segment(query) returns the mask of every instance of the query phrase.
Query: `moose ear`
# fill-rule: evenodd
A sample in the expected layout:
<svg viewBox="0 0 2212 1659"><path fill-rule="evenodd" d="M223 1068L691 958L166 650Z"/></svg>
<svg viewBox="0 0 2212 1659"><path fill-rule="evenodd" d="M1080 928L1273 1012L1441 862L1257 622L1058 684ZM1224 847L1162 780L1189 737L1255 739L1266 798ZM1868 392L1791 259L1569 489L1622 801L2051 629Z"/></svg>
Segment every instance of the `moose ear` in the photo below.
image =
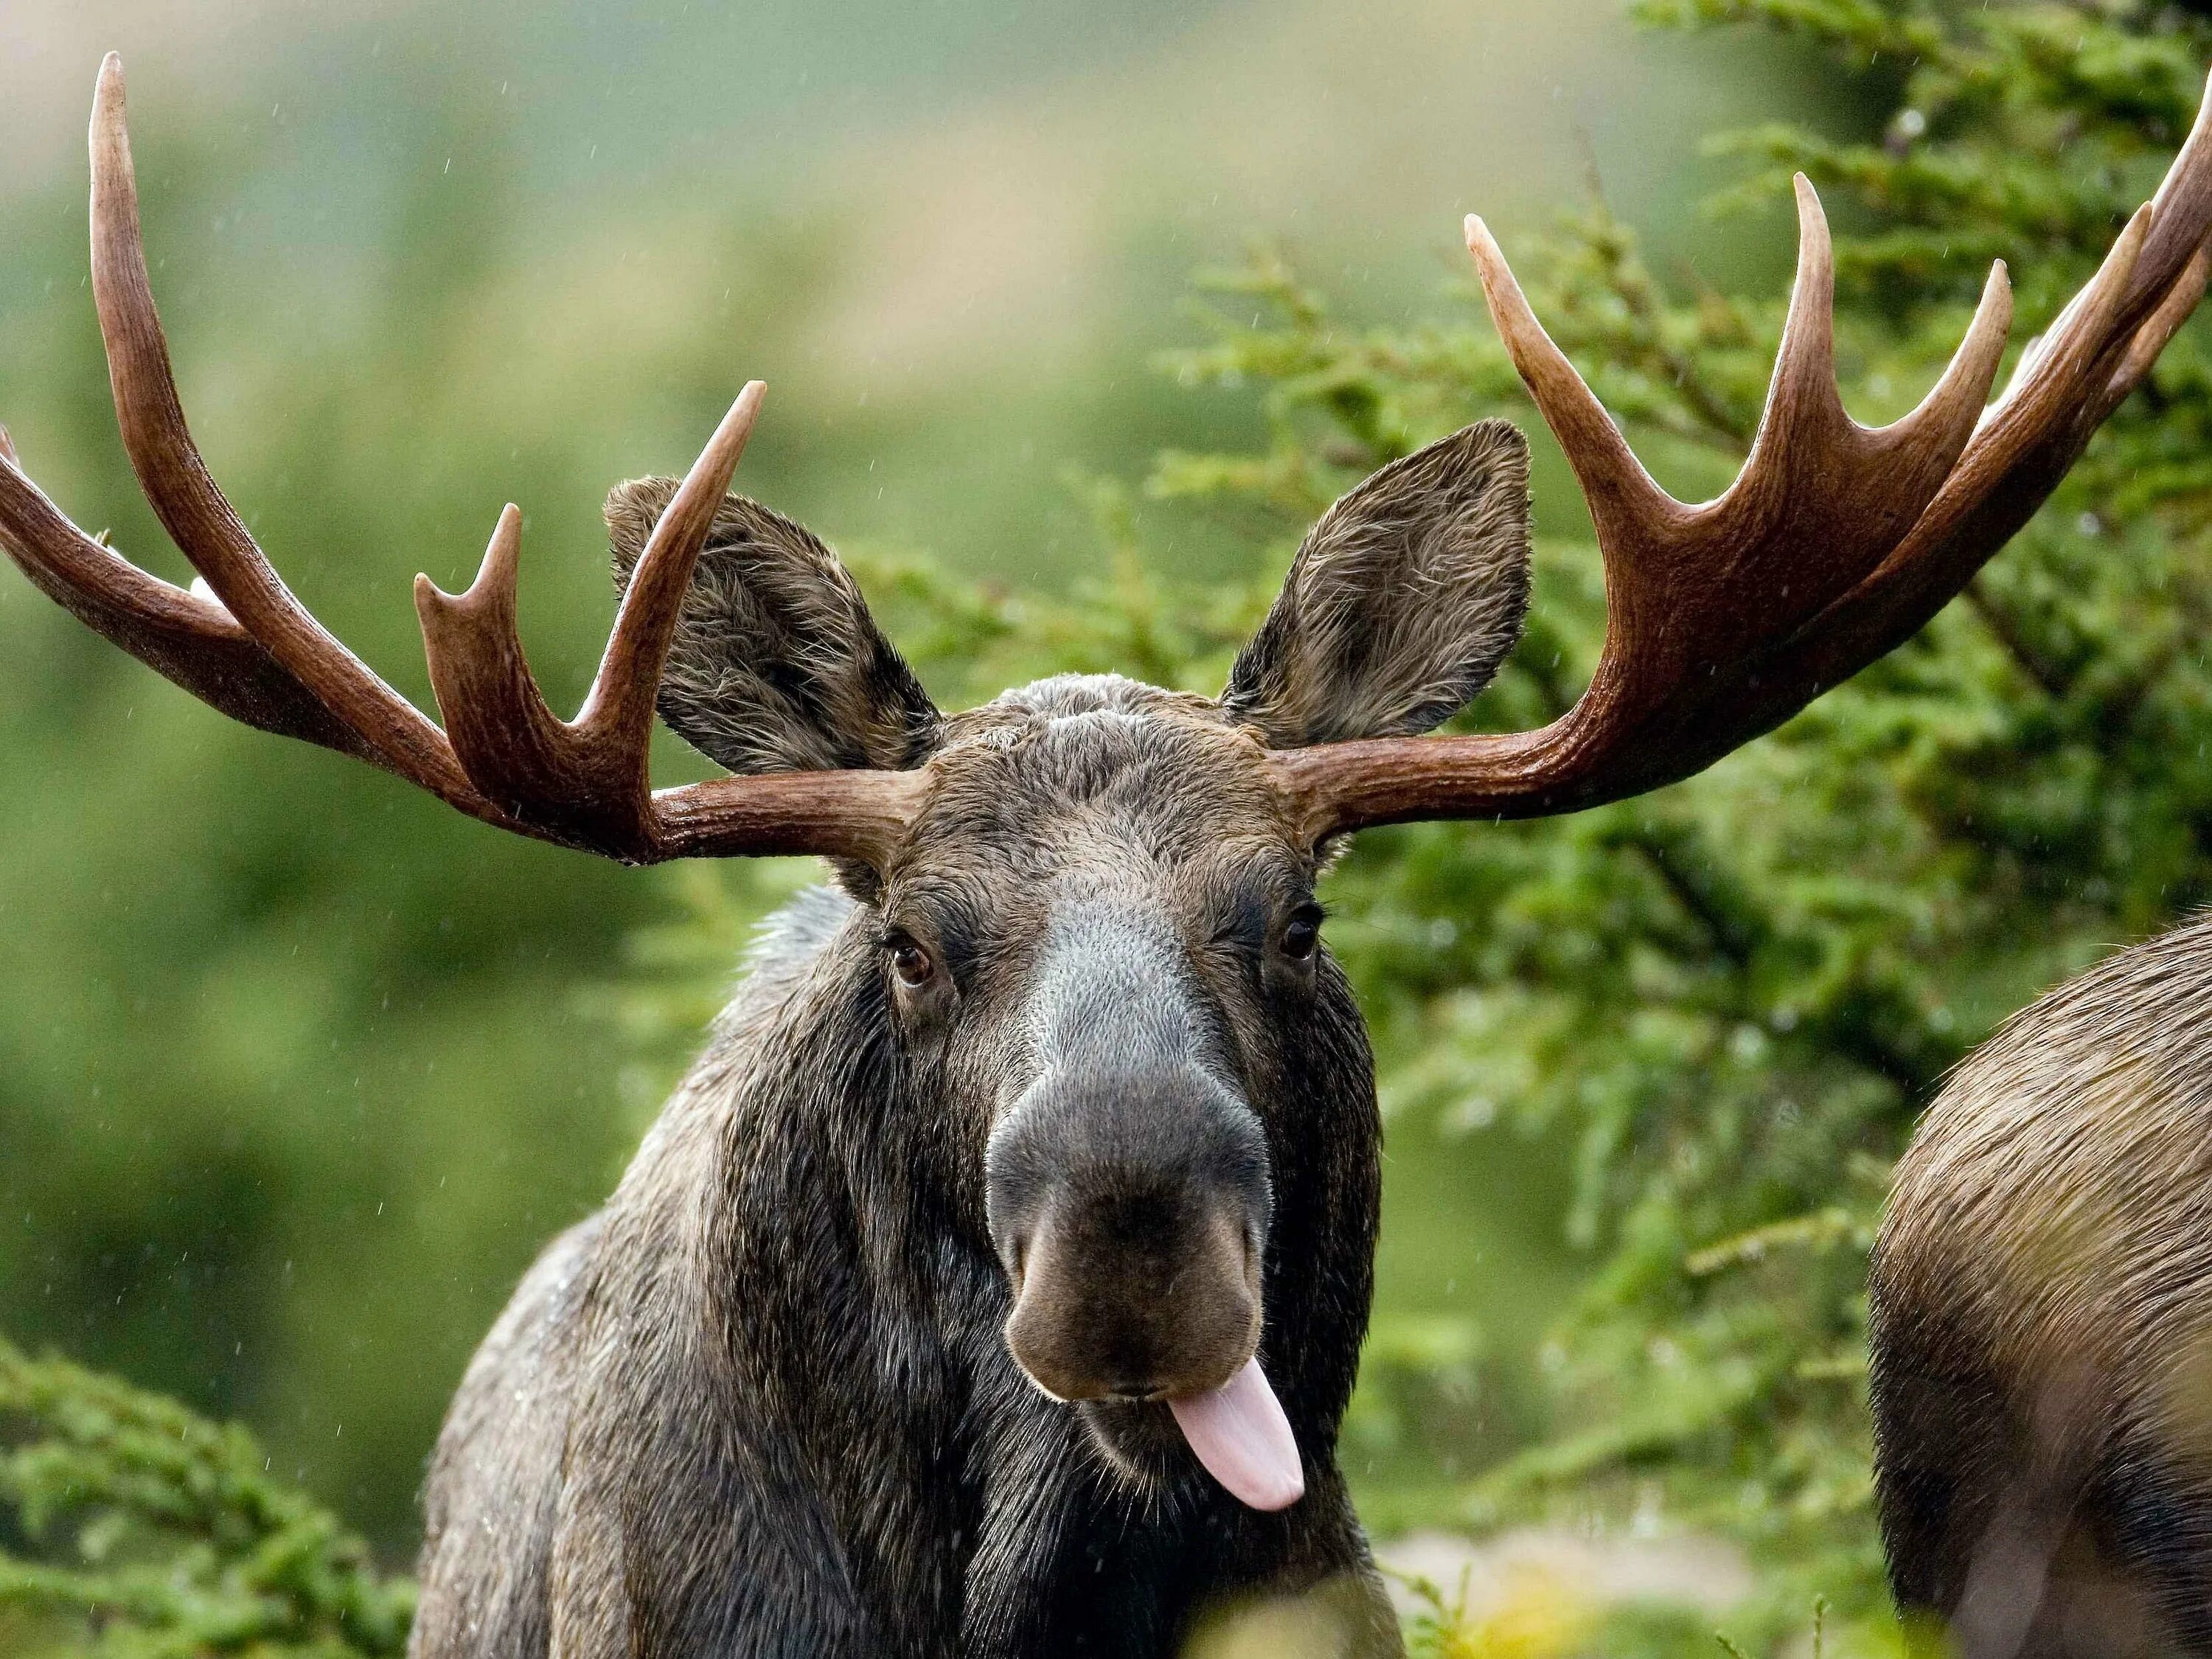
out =
<svg viewBox="0 0 2212 1659"><path fill-rule="evenodd" d="M1285 749L1354 738L1422 733L1456 712L1487 684L1521 633L1528 599L1529 524L1527 441L1511 424L1493 418L1474 424L1383 467L1335 502L1310 532L1265 622L1236 660L1221 703L1233 717L1255 726L1272 748Z"/></svg>
<svg viewBox="0 0 2212 1659"><path fill-rule="evenodd" d="M748 499L726 495L716 514L682 610L657 698L665 724L696 748L732 771L742 774L833 769L903 769L921 764L937 742L942 718L907 664L877 628L854 580L827 546L804 528ZM617 589L623 592L647 539L678 486L675 478L651 477L617 484L605 502Z"/></svg>

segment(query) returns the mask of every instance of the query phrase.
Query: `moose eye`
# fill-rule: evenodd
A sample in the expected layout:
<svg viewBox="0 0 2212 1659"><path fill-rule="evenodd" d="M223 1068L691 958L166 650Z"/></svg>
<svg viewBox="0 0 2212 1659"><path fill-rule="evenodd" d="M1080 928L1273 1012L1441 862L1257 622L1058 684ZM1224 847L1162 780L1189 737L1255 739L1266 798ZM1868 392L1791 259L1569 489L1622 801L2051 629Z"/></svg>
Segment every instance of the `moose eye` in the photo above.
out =
<svg viewBox="0 0 2212 1659"><path fill-rule="evenodd" d="M935 970L933 962L928 952L910 937L901 933L886 942L894 973L901 984L910 989L919 988L929 981Z"/></svg>
<svg viewBox="0 0 2212 1659"><path fill-rule="evenodd" d="M1318 946L1322 914L1317 906L1305 906L1297 912L1284 928L1279 947L1285 956L1293 960L1303 961L1312 957Z"/></svg>

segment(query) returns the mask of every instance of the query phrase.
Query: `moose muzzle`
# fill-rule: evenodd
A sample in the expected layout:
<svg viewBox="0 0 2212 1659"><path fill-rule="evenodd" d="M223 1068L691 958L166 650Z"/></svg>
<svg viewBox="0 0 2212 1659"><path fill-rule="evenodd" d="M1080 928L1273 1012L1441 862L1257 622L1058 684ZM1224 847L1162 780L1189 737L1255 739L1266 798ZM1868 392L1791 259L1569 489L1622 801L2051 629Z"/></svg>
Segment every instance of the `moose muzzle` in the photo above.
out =
<svg viewBox="0 0 2212 1659"><path fill-rule="evenodd" d="M1015 1295L1005 1335L1013 1357L1041 1389L1064 1401L1165 1401L1200 1463L1243 1502L1261 1509L1284 1508L1304 1491L1298 1452L1286 1420L1255 1358L1262 1323L1261 1273L1271 1202L1265 1142L1255 1115L1205 1066L1179 1062L1103 1075L1050 1072L1027 1092L992 1139L988 1171L992 1233Z"/></svg>

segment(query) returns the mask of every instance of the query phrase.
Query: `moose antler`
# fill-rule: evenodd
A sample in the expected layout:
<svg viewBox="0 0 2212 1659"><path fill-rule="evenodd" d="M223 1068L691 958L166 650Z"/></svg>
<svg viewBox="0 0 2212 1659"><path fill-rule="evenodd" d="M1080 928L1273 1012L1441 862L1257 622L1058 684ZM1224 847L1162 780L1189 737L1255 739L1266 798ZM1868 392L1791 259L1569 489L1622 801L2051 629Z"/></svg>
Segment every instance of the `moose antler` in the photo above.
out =
<svg viewBox="0 0 2212 1659"><path fill-rule="evenodd" d="M2003 346L2011 304L2003 264L1993 268L1977 313L1945 374L1919 407L1887 428L1863 428L1843 411L1832 375L1832 252L1814 187L1796 179L1801 243L1794 291L1759 430L1741 474L1723 495L1698 506L1679 503L1651 480L1586 383L1536 320L1496 243L1478 217L1467 221L1468 242L1504 345L1575 471L1592 513L1606 574L1608 625L1593 681L1574 708L1544 729L1515 734L1358 740L1286 752L1276 763L1314 835L1416 819L1547 816L1604 804L1686 778L1771 728L1919 629L2035 512L2112 410L2137 385L2205 291L2212 213L2212 95L2154 200L2136 211L2094 277L2025 354L1999 401L1983 409Z"/></svg>
<svg viewBox="0 0 2212 1659"><path fill-rule="evenodd" d="M121 63L111 53L100 69L91 122L93 287L124 444L149 504L200 575L189 591L149 575L80 530L31 482L0 431L0 543L37 586L99 632L203 701L243 722L366 759L497 827L637 864L687 856L813 852L869 860L893 844L909 812L918 781L912 774L852 771L722 779L655 793L648 782L647 753L657 687L691 574L762 402L763 384L746 385L662 516L637 564L589 697L573 724L551 714L530 674L516 629L514 598L521 516L512 504L502 513L477 583L454 599L418 577L416 592L432 678L450 738L325 630L286 587L207 471L185 422L148 279L127 133Z"/></svg>
<svg viewBox="0 0 2212 1659"><path fill-rule="evenodd" d="M1832 253L1817 197L1799 177L1800 264L1765 412L1742 473L1715 501L1686 507L1651 481L1585 383L1539 325L1487 229L1470 217L1467 234L1497 326L1589 499L1606 568L1609 623L1595 675L1577 707L1542 730L1500 736L1369 739L1286 751L1273 762L1313 836L1414 818L1540 816L1600 805L1686 777L1764 732L1917 630L2038 508L2112 410L2138 384L2206 290L2212 213L2212 99L2152 201L2133 216L2094 277L2027 349L1996 404L1983 408L2003 348L2011 301L2000 264L1954 360L1917 410L1885 429L1862 428L1843 411L1832 374ZM553 716L529 672L514 623L520 513L505 509L475 585L455 598L418 579L416 595L442 731L327 633L289 592L208 473L186 428L147 279L118 59L102 65L91 128L94 289L125 445L149 501L201 577L186 591L150 576L79 530L31 483L0 430L0 543L43 592L181 687L237 720L367 759L497 827L635 863L682 857L809 852L877 861L898 841L926 787L917 773L850 770L727 778L655 793L646 765L656 690L689 583L763 396L758 382L743 391L657 525L632 578L589 698L574 723Z"/></svg>

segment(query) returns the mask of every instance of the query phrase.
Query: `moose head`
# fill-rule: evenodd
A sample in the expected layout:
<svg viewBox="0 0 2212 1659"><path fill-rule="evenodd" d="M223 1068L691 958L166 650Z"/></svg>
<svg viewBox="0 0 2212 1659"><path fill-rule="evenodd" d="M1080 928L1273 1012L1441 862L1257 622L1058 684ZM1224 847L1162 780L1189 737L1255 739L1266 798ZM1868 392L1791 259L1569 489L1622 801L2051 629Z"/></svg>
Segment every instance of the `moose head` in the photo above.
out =
<svg viewBox="0 0 2212 1659"><path fill-rule="evenodd" d="M957 1235L985 1241L1004 1283L1004 1345L1038 1389L1073 1407L1110 1462L1133 1480L1164 1479L1184 1447L1255 1508L1297 1498L1301 1457L1270 1386L1271 1264L1338 1231L1371 1243L1375 1130L1370 1060L1346 984L1322 945L1315 883L1334 843L1364 827L1419 819L1498 819L1574 811L1681 780L1771 727L1918 629L2032 514L2195 306L2205 286L2212 173L2203 125L2083 289L1989 403L2010 320L2009 288L1998 265L1954 360L1920 405L1891 427L1863 428L1844 412L1832 377L1831 243L1811 185L1798 179L1798 272L1765 413L1742 474L1717 500L1685 506L1658 488L1532 313L1490 233L1472 217L1466 234L1497 327L1588 499L1604 559L1610 620L1595 678L1571 712L1541 730L1504 735L1425 736L1482 690L1516 641L1528 596L1528 451L1511 426L1481 421L1381 469L1321 518L1218 699L1171 693L1109 676L1051 678L955 714L934 708L827 546L793 522L726 492L764 392L747 385L686 477L623 484L608 501L620 611L582 712L565 722L540 697L515 630L520 513L505 508L475 584L456 598L417 578L416 594L442 729L362 664L290 595L204 467L179 409L141 245L118 62L103 66L93 118L92 283L125 444L147 498L200 575L188 591L155 579L74 526L32 483L0 434L0 541L33 583L94 629L225 714L363 758L494 827L627 862L811 852L832 861L862 930L860 1018L933 1109L923 1175ZM655 712L731 775L655 792L646 761ZM1332 1266L1364 1320L1366 1261Z"/></svg>

